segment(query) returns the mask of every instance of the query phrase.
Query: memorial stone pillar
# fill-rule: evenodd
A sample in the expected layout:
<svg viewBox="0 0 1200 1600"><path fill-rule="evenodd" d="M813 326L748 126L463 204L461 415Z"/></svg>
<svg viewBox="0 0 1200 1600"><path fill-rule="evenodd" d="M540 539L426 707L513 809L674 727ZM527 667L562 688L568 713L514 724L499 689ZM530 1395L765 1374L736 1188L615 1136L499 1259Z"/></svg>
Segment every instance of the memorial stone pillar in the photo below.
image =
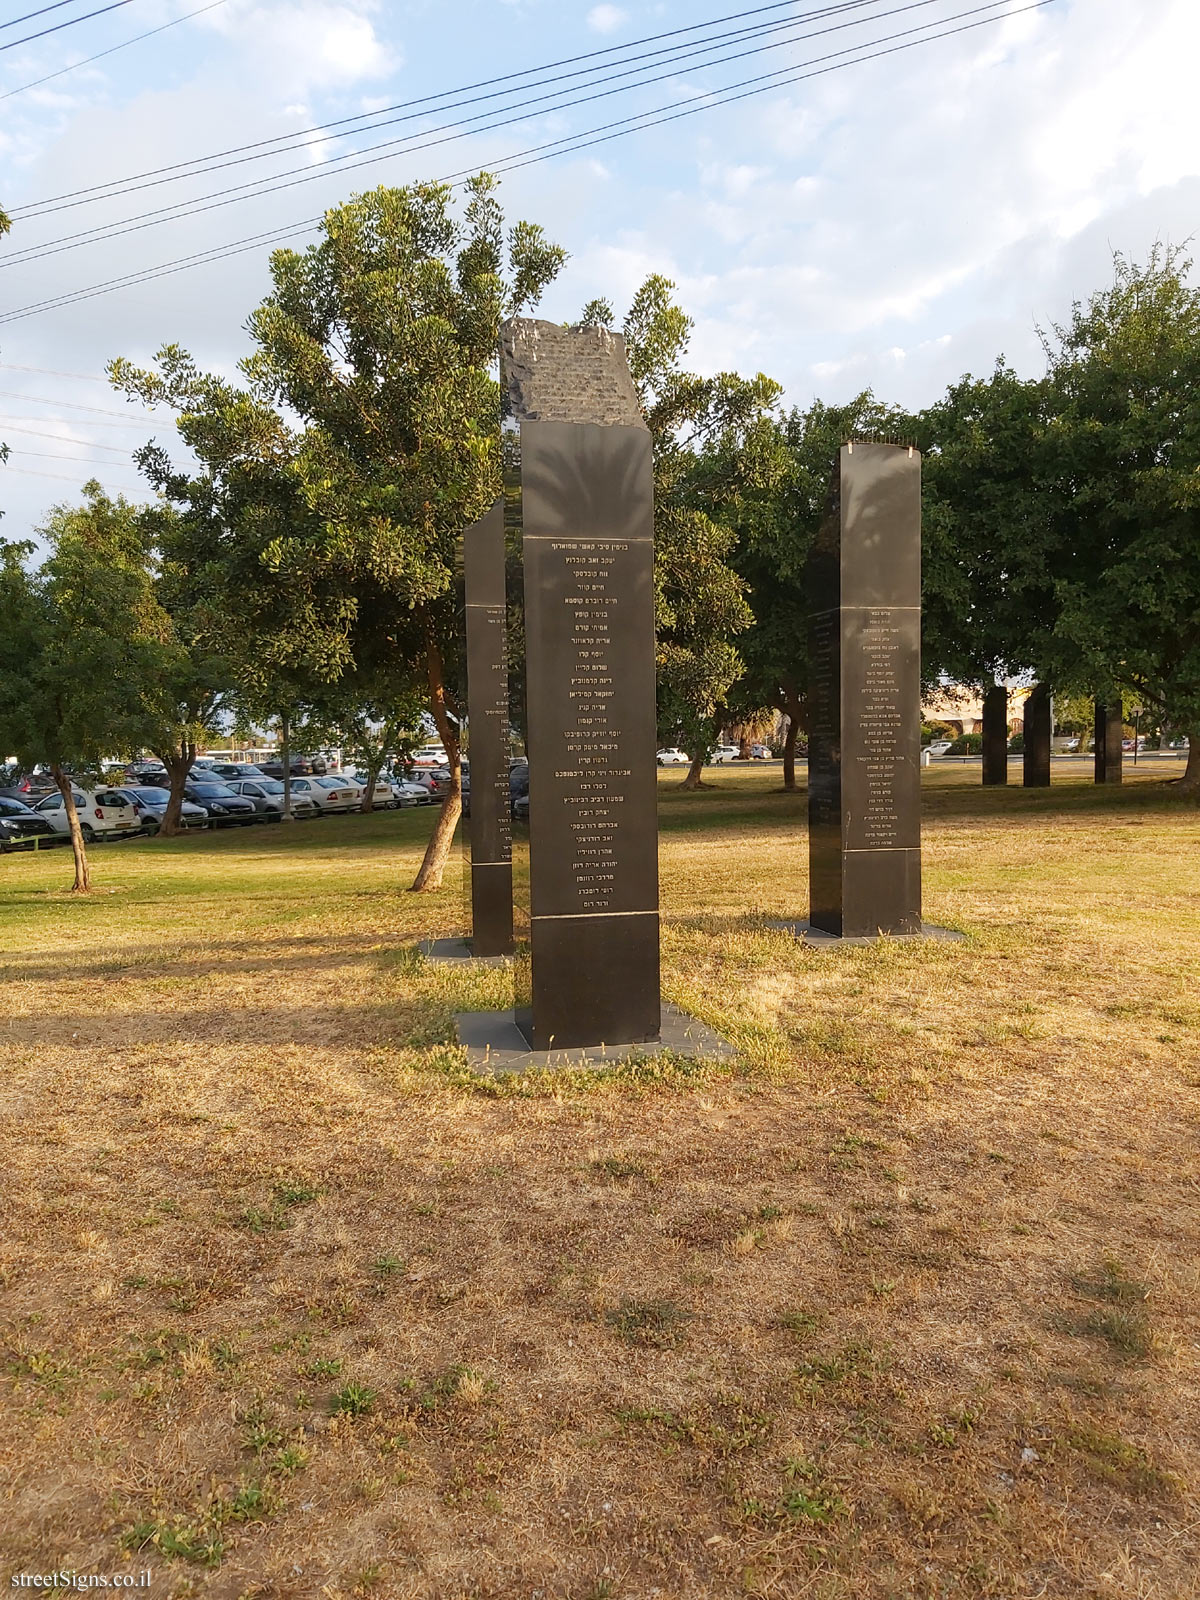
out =
<svg viewBox="0 0 1200 1600"><path fill-rule="evenodd" d="M505 462L505 515L511 537L519 538L525 646L525 718L529 776L529 956L516 962L517 1023L533 1051L657 1041L660 1027L653 561L653 485L651 447L619 336L598 328L571 329L534 319L513 319L501 332Z"/></svg>
<svg viewBox="0 0 1200 1600"><path fill-rule="evenodd" d="M915 449L859 441L841 447L829 511L810 557L811 726L809 769L810 927L839 937L921 933L920 792L920 617L921 459Z"/></svg>
<svg viewBox="0 0 1200 1600"><path fill-rule="evenodd" d="M469 747L470 815L464 819L462 834L468 890L471 952L476 957L511 956L513 949L513 887L509 766L509 713L506 650L506 583L503 503L499 498L483 518L465 530L462 545Z"/></svg>
<svg viewBox="0 0 1200 1600"><path fill-rule="evenodd" d="M1002 786L1008 783L1008 690L1002 683L985 686L983 699L982 760L982 781L985 786Z"/></svg>
<svg viewBox="0 0 1200 1600"><path fill-rule="evenodd" d="M1049 685L1039 682L1026 699L1024 707L1023 742L1023 786L1028 787L1050 786L1051 781L1052 706Z"/></svg>
<svg viewBox="0 0 1200 1600"><path fill-rule="evenodd" d="M1096 784L1121 784L1123 777L1123 708L1120 702L1107 703L1097 700L1095 708L1094 750L1095 778Z"/></svg>

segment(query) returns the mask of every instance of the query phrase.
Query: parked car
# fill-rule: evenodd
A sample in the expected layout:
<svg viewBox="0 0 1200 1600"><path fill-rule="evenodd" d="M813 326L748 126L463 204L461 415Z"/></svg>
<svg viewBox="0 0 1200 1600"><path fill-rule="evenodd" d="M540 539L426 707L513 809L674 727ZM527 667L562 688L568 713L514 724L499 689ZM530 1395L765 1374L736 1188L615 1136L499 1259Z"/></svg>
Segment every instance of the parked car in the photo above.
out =
<svg viewBox="0 0 1200 1600"><path fill-rule="evenodd" d="M925 747L933 758L940 757L945 755L950 749L953 741L947 740L936 740L931 742Z"/></svg>
<svg viewBox="0 0 1200 1600"><path fill-rule="evenodd" d="M170 799L169 788L153 785L127 786L119 791L134 807L141 821L142 831L151 834L157 833L161 827ZM206 828L209 822L208 814L203 807L185 799L181 805L180 822L184 828Z"/></svg>
<svg viewBox="0 0 1200 1600"><path fill-rule="evenodd" d="M328 797L327 810L347 812L358 809L361 805L365 785L343 773L314 776L311 782Z"/></svg>
<svg viewBox="0 0 1200 1600"><path fill-rule="evenodd" d="M69 844L69 838L58 833L47 819L19 800L0 795L0 854L21 849L34 849L43 844Z"/></svg>
<svg viewBox="0 0 1200 1600"><path fill-rule="evenodd" d="M222 781L229 782L239 779L261 779L267 775L255 764L237 763L232 764L218 763L212 766L211 773Z"/></svg>
<svg viewBox="0 0 1200 1600"><path fill-rule="evenodd" d="M739 754L738 747L731 745L718 745L714 750L710 758L710 764L725 764L737 759Z"/></svg>
<svg viewBox="0 0 1200 1600"><path fill-rule="evenodd" d="M104 789L88 792L72 788L72 792L82 835L89 842L135 834L141 832L141 821L136 810L120 791ZM69 836L70 829L63 796L56 791L40 801L35 809L50 822L56 832Z"/></svg>
<svg viewBox="0 0 1200 1600"><path fill-rule="evenodd" d="M252 801L233 792L228 786L215 779L203 781L190 781L185 787L185 799L203 808L214 827L239 824L248 825L258 821L256 809Z"/></svg>
<svg viewBox="0 0 1200 1600"><path fill-rule="evenodd" d="M668 748L657 751L657 764L663 766L684 764L691 765L690 757L683 751L677 748Z"/></svg>
<svg viewBox="0 0 1200 1600"><path fill-rule="evenodd" d="M417 780L393 775L389 781L398 798L398 805L405 806L432 804L435 797L433 789L428 785Z"/></svg>
<svg viewBox="0 0 1200 1600"><path fill-rule="evenodd" d="M298 776L291 779L291 788L294 797L303 795L312 802L318 815L350 811L358 802L358 791L348 785L339 787L336 780L314 776ZM326 786L332 780L332 789Z"/></svg>
<svg viewBox="0 0 1200 1600"><path fill-rule="evenodd" d="M328 768L322 757L290 756L288 765L292 776L305 776L324 775ZM261 773L265 776L281 779L284 771L282 760L277 758L259 764Z"/></svg>
<svg viewBox="0 0 1200 1600"><path fill-rule="evenodd" d="M54 781L48 774L22 771L19 767L11 766L0 769L0 796L22 801L32 806L37 799L56 788Z"/></svg>
<svg viewBox="0 0 1200 1600"><path fill-rule="evenodd" d="M250 800L254 805L257 812L268 820L282 820L285 793L283 780L264 777L231 780L227 785L234 793ZM310 796L298 791L293 779L290 799L292 814L297 819L311 818L317 814L318 808Z"/></svg>
<svg viewBox="0 0 1200 1600"><path fill-rule="evenodd" d="M529 795L527 790L526 792L513 798L512 805L512 816L514 820L529 822Z"/></svg>
<svg viewBox="0 0 1200 1600"><path fill-rule="evenodd" d="M446 764L446 751L441 745L426 745L414 752L411 759L411 766L418 768L437 768Z"/></svg>

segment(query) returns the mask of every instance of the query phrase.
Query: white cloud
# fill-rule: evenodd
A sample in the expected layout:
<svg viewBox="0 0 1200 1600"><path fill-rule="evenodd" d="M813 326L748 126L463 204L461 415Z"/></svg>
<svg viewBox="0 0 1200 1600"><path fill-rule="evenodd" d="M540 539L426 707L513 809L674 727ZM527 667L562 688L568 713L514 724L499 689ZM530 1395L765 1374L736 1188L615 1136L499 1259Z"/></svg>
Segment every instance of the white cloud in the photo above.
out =
<svg viewBox="0 0 1200 1600"><path fill-rule="evenodd" d="M605 35L611 34L621 28L628 20L628 13L616 5L605 3L594 6L587 14L587 25L592 31Z"/></svg>

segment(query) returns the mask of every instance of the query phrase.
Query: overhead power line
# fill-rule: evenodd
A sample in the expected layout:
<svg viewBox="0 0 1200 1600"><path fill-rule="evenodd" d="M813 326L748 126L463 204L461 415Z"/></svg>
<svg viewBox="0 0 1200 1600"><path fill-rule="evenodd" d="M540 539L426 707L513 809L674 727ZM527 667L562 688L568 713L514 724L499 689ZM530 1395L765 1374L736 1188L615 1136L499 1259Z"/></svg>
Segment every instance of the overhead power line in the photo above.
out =
<svg viewBox="0 0 1200 1600"><path fill-rule="evenodd" d="M81 465L96 466L109 469L118 464L110 461L97 461L89 458L63 454L58 452L47 452L28 450L21 446L10 447L10 453L24 458L46 459L68 463L77 462ZM127 464L133 465L127 457Z"/></svg>
<svg viewBox="0 0 1200 1600"><path fill-rule="evenodd" d="M674 46L667 50L649 51L603 68L594 67L537 80L517 90L505 89L490 94L449 102L433 110L414 111L402 116L373 121L347 133L320 133L314 138L292 136L294 141L282 147L250 154L233 154L231 159L176 164L191 170L164 169L166 176L148 176L143 180L97 187L88 191L78 191L79 197L63 196L56 202L46 201L14 209L11 215L25 221L151 188L262 160L365 133L451 111L469 108L487 101L520 93L521 98L509 105L419 130L409 135L352 150L324 163L317 177L334 169L340 164L353 162L355 157L407 144L416 149L423 149L448 140L430 140L429 135L449 132L453 138L465 137L468 131L488 131L484 129L469 130L468 125L504 111L517 113L505 121L489 123L489 127L505 126L510 122L524 121L538 107L555 110L654 83L675 74L669 71L656 77L641 77L638 82L585 97L579 91L651 71L648 58L660 56L665 59L652 65L672 65L718 51L711 62L697 61L692 64L694 70L771 49L777 49L810 36L802 33L736 54L730 49L719 51L719 46L793 28L800 24L884 4L884 0L838 0L811 11L719 35L689 47ZM242 189L253 189L292 175L313 173L312 161L236 187ZM553 90L548 94L528 99L529 90L588 75L594 82L571 89ZM914 9L939 2L935 0L913 0L909 4L843 23L842 27L858 25L892 15L897 10ZM429 140L428 144L412 145L414 139ZM236 189L225 189L215 194L233 193ZM546 104L555 100L562 101L560 105ZM575 95L574 99L562 100L566 95ZM188 205L193 201L181 201L177 205ZM614 70L617 66L628 69L620 72ZM64 236L72 240L82 235ZM383 114L372 113L376 120ZM168 205L164 211L176 208Z"/></svg>
<svg viewBox="0 0 1200 1600"><path fill-rule="evenodd" d="M78 3L78 0L54 0L53 4L45 6L0 24L0 31L13 27L42 15L61 8L65 5Z"/></svg>
<svg viewBox="0 0 1200 1600"><path fill-rule="evenodd" d="M84 445L90 449L102 449L122 455L127 461L131 456L133 451L118 446L106 445L102 441L73 439L66 436L47 432L9 423L0 424L5 435L12 434L34 437L46 441Z"/></svg>
<svg viewBox="0 0 1200 1600"><path fill-rule="evenodd" d="M515 112L471 129L468 123L481 122L488 113L446 126L454 130L434 139L425 134L445 132L437 129L353 151L314 170L310 162L267 179L258 179L72 234L7 253L0 267L13 267L95 243L291 188L325 180L333 173L352 171L381 159L382 150L397 155L411 155L460 140L468 136L525 122L536 99ZM857 26L865 20L877 21L944 2L940 0L907 0L867 19L857 17L744 51L726 53L700 65L706 68ZM971 16L1009 4L1007 0L986 0L985 4L913 28L845 48L815 59L819 62L848 54L869 44L886 43L965 16ZM560 102L545 109L558 112L675 77L673 69L632 83L562 100L557 94L543 98ZM787 67L727 86L734 89L780 77L794 70Z"/></svg>
<svg viewBox="0 0 1200 1600"><path fill-rule="evenodd" d="M0 266L9 267L81 247L100 238L112 238L178 218L289 188L323 181L333 173L354 170L382 158L381 152L409 155L458 141L471 135L523 123L537 106L547 111L561 111L674 78L675 68L626 84L564 99L561 90L503 111L514 113L486 121L493 113L485 113L349 152L314 169L312 163L162 207L7 253ZM868 19L856 18L745 50L721 54L696 66L709 68L857 25ZM909 0L869 19L873 21L939 3L943 0ZM851 0L852 8L862 4L865 0Z"/></svg>
<svg viewBox="0 0 1200 1600"><path fill-rule="evenodd" d="M491 170L502 173L605 143L651 127L691 117L719 105L731 104L853 65L876 60L1046 7L1057 0L1032 0L1029 4L930 33L879 49L867 50L850 58L803 71L788 69L764 76L775 81L764 83L757 79L745 80L754 87L745 88L736 84L704 96L700 103L676 109L642 113L506 157L491 165ZM270 242L278 242L309 230L322 220L318 216L195 254L12 310L0 317L0 323L23 319L28 316L241 254ZM1008 0L994 0L989 4L958 15L967 17L1008 4ZM463 175L453 174L438 181L447 182Z"/></svg>
<svg viewBox="0 0 1200 1600"><path fill-rule="evenodd" d="M0 51L9 50L73 26L129 4L133 0L111 0L111 3L81 16L72 18L40 31L0 45Z"/></svg>
<svg viewBox="0 0 1200 1600"><path fill-rule="evenodd" d="M81 403L33 395L26 393L0 390L0 397L28 402L65 407L69 409L81 410L107 416L121 416L118 412L104 408L91 406ZM144 415L151 416L147 411Z"/></svg>
<svg viewBox="0 0 1200 1600"><path fill-rule="evenodd" d="M24 84L0 93L0 100L4 100L49 82L133 45L225 4L228 0L210 0L209 4L185 14L159 26L142 32L104 50Z"/></svg>
<svg viewBox="0 0 1200 1600"><path fill-rule="evenodd" d="M80 485L82 481L98 476L94 471L77 475L69 475L44 472L38 469L31 469L7 465L0 468L3 472L11 472ZM148 489L146 485L136 486L114 483L106 479L106 486L120 493L135 495L148 493Z"/></svg>
<svg viewBox="0 0 1200 1600"><path fill-rule="evenodd" d="M89 430L100 429L135 428L143 430L149 426L159 425L174 419L162 418L149 418L133 416L123 421L101 421L89 416L85 418L60 418L44 416L33 416L0 414L0 432L21 423L46 423L53 420L61 421L68 425L86 426ZM46 402L53 405L61 402Z"/></svg>
<svg viewBox="0 0 1200 1600"><path fill-rule="evenodd" d="M363 113L216 152L207 156L133 174L126 178L72 191L12 210L14 216L66 199L132 184L138 180L177 170L181 167L200 166L270 144L286 143L354 123L368 122L373 118L423 105L431 106L436 101L551 71L559 67L615 54L663 39L696 32L728 22L788 8L796 4L796 0L775 0L770 4L725 15L700 23L574 56L422 97L383 107L372 113Z"/></svg>

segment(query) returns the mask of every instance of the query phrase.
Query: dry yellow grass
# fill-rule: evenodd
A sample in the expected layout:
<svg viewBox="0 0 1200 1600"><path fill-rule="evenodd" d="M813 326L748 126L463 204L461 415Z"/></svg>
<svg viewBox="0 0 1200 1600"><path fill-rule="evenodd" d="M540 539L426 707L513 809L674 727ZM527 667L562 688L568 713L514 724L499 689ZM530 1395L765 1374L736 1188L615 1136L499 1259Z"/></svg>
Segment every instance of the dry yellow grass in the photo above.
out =
<svg viewBox="0 0 1200 1600"><path fill-rule="evenodd" d="M926 916L965 929L966 943L811 953L764 927L807 904L803 800L770 792L778 773L723 773L718 794L662 793L665 991L737 1040L733 1069L661 1065L476 1088L449 1040L452 1011L505 1004L505 975L446 973L413 957L415 939L461 925L457 882L436 898L404 895L430 818L409 814L97 851L95 897L73 902L63 856L4 858L2 873L0 1332L0 1561L7 1572L152 1570L154 1595L677 1600L742 1594L856 1600L974 1596L1181 1600L1200 1594L1200 1166L1200 812L1163 794L1159 768L1114 792L1067 780L1049 794L981 793L961 770L926 775Z"/></svg>

